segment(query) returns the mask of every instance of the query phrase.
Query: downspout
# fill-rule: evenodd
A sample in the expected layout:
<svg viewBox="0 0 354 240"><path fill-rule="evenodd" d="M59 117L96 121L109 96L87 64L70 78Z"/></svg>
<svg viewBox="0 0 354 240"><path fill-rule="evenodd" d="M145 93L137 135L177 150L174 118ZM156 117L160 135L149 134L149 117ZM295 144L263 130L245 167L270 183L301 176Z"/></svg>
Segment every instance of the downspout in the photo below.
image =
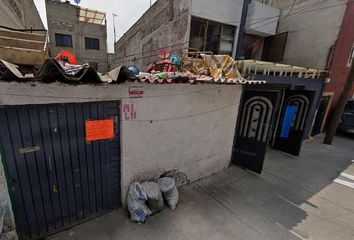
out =
<svg viewBox="0 0 354 240"><path fill-rule="evenodd" d="M240 59L244 57L243 43L244 41L245 32L245 28L248 12L248 7L252 0L243 0L243 4L242 11L241 19L239 28L239 32L237 44L236 55L236 59Z"/></svg>

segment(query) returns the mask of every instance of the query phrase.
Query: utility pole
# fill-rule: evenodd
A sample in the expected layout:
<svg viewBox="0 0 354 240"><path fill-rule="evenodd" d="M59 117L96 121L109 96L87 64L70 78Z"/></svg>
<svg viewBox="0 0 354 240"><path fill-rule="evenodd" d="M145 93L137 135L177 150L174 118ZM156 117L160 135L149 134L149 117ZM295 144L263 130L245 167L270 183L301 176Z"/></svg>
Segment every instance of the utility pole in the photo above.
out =
<svg viewBox="0 0 354 240"><path fill-rule="evenodd" d="M346 103L350 96L349 96L351 92L354 80L354 63L352 63L350 69L349 74L345 83L344 88L341 95L334 112L328 127L325 138L323 143L326 144L331 145L339 124L341 116L343 114Z"/></svg>
<svg viewBox="0 0 354 240"><path fill-rule="evenodd" d="M150 8L152 4L152 0L150 0Z"/></svg>
<svg viewBox="0 0 354 240"><path fill-rule="evenodd" d="M253 1L249 0L243 0L243 4L242 11L241 20L239 28L237 44L236 53L235 59L239 59L243 57L244 57L243 45L244 41L245 31L247 17L249 4Z"/></svg>

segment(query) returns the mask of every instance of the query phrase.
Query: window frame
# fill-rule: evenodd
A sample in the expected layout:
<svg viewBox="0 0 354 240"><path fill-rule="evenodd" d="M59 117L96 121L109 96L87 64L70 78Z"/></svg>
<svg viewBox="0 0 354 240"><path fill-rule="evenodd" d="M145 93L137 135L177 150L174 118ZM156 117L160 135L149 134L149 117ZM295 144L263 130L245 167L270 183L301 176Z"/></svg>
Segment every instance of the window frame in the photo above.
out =
<svg viewBox="0 0 354 240"><path fill-rule="evenodd" d="M100 40L99 38L89 37L85 37L84 39L85 45L85 49L92 50L100 50ZM97 47L96 45L97 42Z"/></svg>
<svg viewBox="0 0 354 240"><path fill-rule="evenodd" d="M224 33L225 26L227 28L233 28L233 33L232 40L231 45L232 43L232 48L229 54L231 56L232 56L234 48L235 41L237 29L237 26L229 25L231 24L226 24L216 21L203 18L195 16L192 15L191 24L190 22L191 27L190 28L192 29L193 20L195 20L195 22L202 22L204 23L200 26L203 26L203 30L202 32L200 27L199 35L204 39L202 39L203 45L201 49L199 49L199 51L208 52L212 52L207 49L208 44L213 41L208 42L208 38L212 36L208 36L209 26L210 25L219 25L219 29L220 29L218 36L217 49L217 53L213 53L216 54L224 54L228 55L228 53L221 53L221 45L222 41L227 42ZM191 38L191 34L190 32L189 41L189 47L192 48L191 41L193 41Z"/></svg>
<svg viewBox="0 0 354 240"><path fill-rule="evenodd" d="M73 48L73 42L72 35L68 34L59 33L55 33L55 41L56 47L62 47ZM64 38L68 38L70 39L69 43L71 44L65 44L68 43L67 40L67 39ZM61 39L59 42L58 40L60 36L61 38Z"/></svg>

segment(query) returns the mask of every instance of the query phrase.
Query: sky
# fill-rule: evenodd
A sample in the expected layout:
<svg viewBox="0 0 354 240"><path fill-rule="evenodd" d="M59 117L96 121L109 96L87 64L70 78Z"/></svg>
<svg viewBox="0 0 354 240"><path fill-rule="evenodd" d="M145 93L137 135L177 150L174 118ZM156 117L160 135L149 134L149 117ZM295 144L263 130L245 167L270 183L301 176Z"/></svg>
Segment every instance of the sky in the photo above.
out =
<svg viewBox="0 0 354 240"><path fill-rule="evenodd" d="M114 38L113 17L113 13L119 15L115 19L116 30L117 40L135 23L150 6L150 0L81 0L79 6L87 8L95 9L101 11L106 12L107 24L107 32L108 52L113 52L114 50L113 46ZM47 27L46 13L45 8L45 0L34 0L37 8L44 24ZM75 4L74 0L70 0L71 4ZM153 4L156 0L152 0Z"/></svg>

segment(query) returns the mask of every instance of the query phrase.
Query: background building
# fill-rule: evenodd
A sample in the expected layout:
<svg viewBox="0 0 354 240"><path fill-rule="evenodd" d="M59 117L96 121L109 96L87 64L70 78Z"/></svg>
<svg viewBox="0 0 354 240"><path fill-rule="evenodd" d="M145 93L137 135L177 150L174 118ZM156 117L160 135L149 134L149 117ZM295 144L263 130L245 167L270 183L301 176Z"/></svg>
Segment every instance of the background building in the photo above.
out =
<svg viewBox="0 0 354 240"><path fill-rule="evenodd" d="M125 65L134 65L145 71L146 65L156 60L156 52L164 48L168 49L171 53L179 53L189 48L197 49L203 51L209 51L215 54L227 54L235 57L244 1L222 0L217 1L209 0L158 0L143 15L115 44L115 53L114 66ZM269 25L263 26L255 20L259 18L269 18L279 15L279 10L271 6L260 2L256 2L251 5L252 9L249 13L249 18L248 31L263 36L270 36L275 34L277 21L269 21L266 19L262 21Z"/></svg>
<svg viewBox="0 0 354 240"><path fill-rule="evenodd" d="M88 63L94 67L99 71L103 72L107 71L108 60L107 51L107 37L106 14L98 11L79 7L71 4L67 1L63 2L59 0L46 0L46 6L50 47L50 55L55 56L62 50L67 50L73 52L80 63Z"/></svg>
<svg viewBox="0 0 354 240"><path fill-rule="evenodd" d="M344 84L349 73L351 62L353 58L354 36L353 26L354 20L354 2L349 0L333 0L329 1L317 0L297 1L292 4L285 0L272 1L272 5L281 9L281 14L277 31L278 35L286 35L286 41L279 60L282 63L295 65L300 64L309 67L324 69L329 71L330 82L326 85L314 129L314 133L323 131L327 120L338 101L343 89ZM352 86L352 96L354 93L354 86Z"/></svg>

